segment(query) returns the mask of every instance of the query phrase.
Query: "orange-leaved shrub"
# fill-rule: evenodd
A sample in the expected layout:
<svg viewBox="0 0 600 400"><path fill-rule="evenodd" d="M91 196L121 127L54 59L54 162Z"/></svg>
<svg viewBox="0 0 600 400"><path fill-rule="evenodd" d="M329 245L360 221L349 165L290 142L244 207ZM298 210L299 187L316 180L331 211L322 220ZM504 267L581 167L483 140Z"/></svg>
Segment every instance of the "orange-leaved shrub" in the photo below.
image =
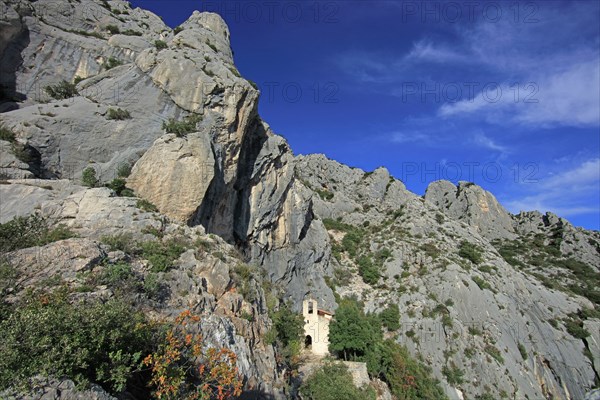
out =
<svg viewBox="0 0 600 400"><path fill-rule="evenodd" d="M153 388L153 396L162 400L183 399L188 400L229 399L239 396L242 390L242 381L236 366L237 357L233 351L225 348L208 348L204 345L201 335L197 332L200 318L189 311L184 311L176 318L174 326L167 332L165 341L154 353L149 355L143 360L143 364L151 368L151 377L150 384Z"/></svg>

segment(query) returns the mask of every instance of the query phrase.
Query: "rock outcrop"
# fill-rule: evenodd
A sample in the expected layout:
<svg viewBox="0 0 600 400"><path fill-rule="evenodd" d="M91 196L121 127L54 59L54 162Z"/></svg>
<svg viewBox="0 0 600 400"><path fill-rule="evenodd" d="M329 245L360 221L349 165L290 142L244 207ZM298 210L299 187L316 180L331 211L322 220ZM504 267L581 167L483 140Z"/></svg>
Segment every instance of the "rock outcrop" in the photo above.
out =
<svg viewBox="0 0 600 400"><path fill-rule="evenodd" d="M533 212L511 215L485 189L470 183L432 182L424 197L416 196L383 167L368 173L327 159L324 155L294 156L287 142L259 118L257 107L260 92L240 75L234 64L227 25L217 14L196 12L175 31L165 25L157 16L120 0L83 0L76 2L0 0L1 125L14 133L14 140L0 141L0 223L38 212L54 225L63 224L78 236L9 253L22 275L9 297L14 302L26 288L55 277L85 297L114 297L114 290L106 285L91 285L83 277L99 275L110 264L127 259L136 278L144 281L150 274L149 261L137 252L111 248L106 238L124 235L132 242L181 240L185 248L169 270L158 272L160 301L138 293L136 302L154 318L169 318L188 307L203 315L202 334L209 343L235 350L247 396L285 398L285 378L274 347L264 340L272 326L267 306L268 286L297 310L308 292L328 311L336 308L333 289L341 296L355 296L364 301L366 311L377 312L392 302L400 307L402 328L385 334L403 344L431 368L451 399L490 397L581 399L600 379L598 274L600 267L600 233L577 228L558 216ZM112 181L123 167L133 167L126 184L138 197L121 197L107 187L81 187L83 169L93 167L102 185ZM73 398L69 381L53 381L45 385L52 398ZM52 99L45 87L58 84L71 93ZM445 366L464 372L461 384L448 378ZM366 283L362 271L367 265L376 270L376 282ZM240 264L252 271L243 283L236 276ZM86 395L103 400L103 392Z"/></svg>
<svg viewBox="0 0 600 400"><path fill-rule="evenodd" d="M443 210L445 214L455 219L464 221L471 226L475 227L481 235L491 240L498 239L514 239L516 236L510 214L501 206L493 195L473 183L462 181L456 186L450 182L444 180L433 182L428 186L424 198Z"/></svg>

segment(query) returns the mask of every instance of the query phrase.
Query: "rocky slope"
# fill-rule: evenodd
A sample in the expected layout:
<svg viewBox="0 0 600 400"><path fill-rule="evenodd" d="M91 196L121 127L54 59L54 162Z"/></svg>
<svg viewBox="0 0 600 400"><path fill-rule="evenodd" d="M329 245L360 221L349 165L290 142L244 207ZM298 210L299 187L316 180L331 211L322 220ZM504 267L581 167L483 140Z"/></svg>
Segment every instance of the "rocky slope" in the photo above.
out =
<svg viewBox="0 0 600 400"><path fill-rule="evenodd" d="M382 167L369 174L317 155L295 157L284 139L274 133L257 113L258 90L241 76L234 65L227 26L217 14L195 13L174 31L156 16L122 1L1 0L0 24L1 124L16 136L0 141L0 223L37 212L75 231L79 237L10 253L22 276L12 295L55 276L76 288L89 285L85 274L101 273L106 264L128 256L138 280L149 279L148 260L111 247L106 238L126 234L130 241L180 240L185 248L170 271L159 273L169 298L158 301L141 295L140 304L156 317L170 317L187 306L204 315L204 334L216 344L230 347L236 352L248 395L268 394L284 397L285 375L277 366L275 350L262 339L271 326L263 282L269 282L298 309L304 296L311 292L325 309L335 309L334 290L341 295L358 295L372 312L394 303L400 307L402 328L388 335L407 345L411 352L430 365L451 399L484 396L524 399L554 398L579 399L598 383L600 370L599 295L600 233L578 229L556 215L534 212L509 215L490 193L471 183L432 182L423 198L411 193ZM104 184L116 177L122 167L132 168L126 185L158 208L148 212L136 198L117 197L111 189L81 187L82 171L90 166ZM235 273L239 264L258 267L245 287ZM85 296L112 296L114 288L93 284ZM67 96L49 96L46 86L61 85L72 92ZM587 330L588 336L574 337L573 325ZM462 372L462 379L450 379L448 371Z"/></svg>

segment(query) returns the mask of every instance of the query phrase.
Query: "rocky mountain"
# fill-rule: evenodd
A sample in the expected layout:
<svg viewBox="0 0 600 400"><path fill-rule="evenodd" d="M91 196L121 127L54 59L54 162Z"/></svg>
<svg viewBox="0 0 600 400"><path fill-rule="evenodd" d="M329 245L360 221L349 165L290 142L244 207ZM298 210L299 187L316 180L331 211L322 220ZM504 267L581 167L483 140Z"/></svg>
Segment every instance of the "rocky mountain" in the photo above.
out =
<svg viewBox="0 0 600 400"><path fill-rule="evenodd" d="M0 161L0 224L35 213L73 233L75 237L5 252L20 277L8 286L8 302L18 301L28 288L64 284L84 298L110 299L122 286L92 279L125 259L131 266L130 277L140 284L156 283L154 289L135 294L137 305L154 318L168 318L189 307L202 316L202 334L210 343L234 349L247 398L284 398L291 393L288 373L279 361L279 350L265 339L273 324L269 303L288 301L297 312L305 295L312 294L326 310L336 309L335 296L358 296L369 312L379 312L391 303L400 307L401 328L385 334L406 346L412 354L430 367L449 398L582 399L600 380L600 233L577 228L558 216L534 211L511 216L488 191L471 183L432 182L422 198L410 192L383 167L369 173L342 165L321 155L295 156L284 138L275 134L256 112L260 90L241 76L234 64L227 25L217 14L196 12L175 30L165 25L158 16L119 0L0 0L0 72L2 77ZM153 271L155 249L142 245L150 240L171 256L172 267ZM44 386L49 398L71 398L69 382L49 381ZM90 186L90 170L98 181ZM124 197L127 189L138 197Z"/></svg>

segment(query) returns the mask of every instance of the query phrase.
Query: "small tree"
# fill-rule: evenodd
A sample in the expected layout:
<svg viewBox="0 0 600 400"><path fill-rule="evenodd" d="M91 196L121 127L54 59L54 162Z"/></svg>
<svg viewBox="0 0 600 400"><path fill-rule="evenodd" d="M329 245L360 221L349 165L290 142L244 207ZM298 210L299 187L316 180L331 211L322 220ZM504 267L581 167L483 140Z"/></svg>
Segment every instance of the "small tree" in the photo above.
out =
<svg viewBox="0 0 600 400"><path fill-rule="evenodd" d="M203 400L213 399L222 400L235 398L241 394L242 384L236 365L237 356L230 349L205 348L202 338L195 330L200 320L198 316L192 315L190 311L185 311L176 318L174 326L167 332L165 341L154 354L149 355L142 361L143 365L150 367L152 376L149 384L154 387L153 396L159 399L168 399Z"/></svg>
<svg viewBox="0 0 600 400"><path fill-rule="evenodd" d="M92 167L88 167L82 171L82 184L91 188L98 186L99 182L98 178L97 178L95 169Z"/></svg>
<svg viewBox="0 0 600 400"><path fill-rule="evenodd" d="M353 359L359 359L363 357L371 346L379 341L382 335L380 325L376 319L365 315L362 309L362 305L353 299L342 299L335 315L334 319L330 325L329 338L329 349L343 356L344 360Z"/></svg>

